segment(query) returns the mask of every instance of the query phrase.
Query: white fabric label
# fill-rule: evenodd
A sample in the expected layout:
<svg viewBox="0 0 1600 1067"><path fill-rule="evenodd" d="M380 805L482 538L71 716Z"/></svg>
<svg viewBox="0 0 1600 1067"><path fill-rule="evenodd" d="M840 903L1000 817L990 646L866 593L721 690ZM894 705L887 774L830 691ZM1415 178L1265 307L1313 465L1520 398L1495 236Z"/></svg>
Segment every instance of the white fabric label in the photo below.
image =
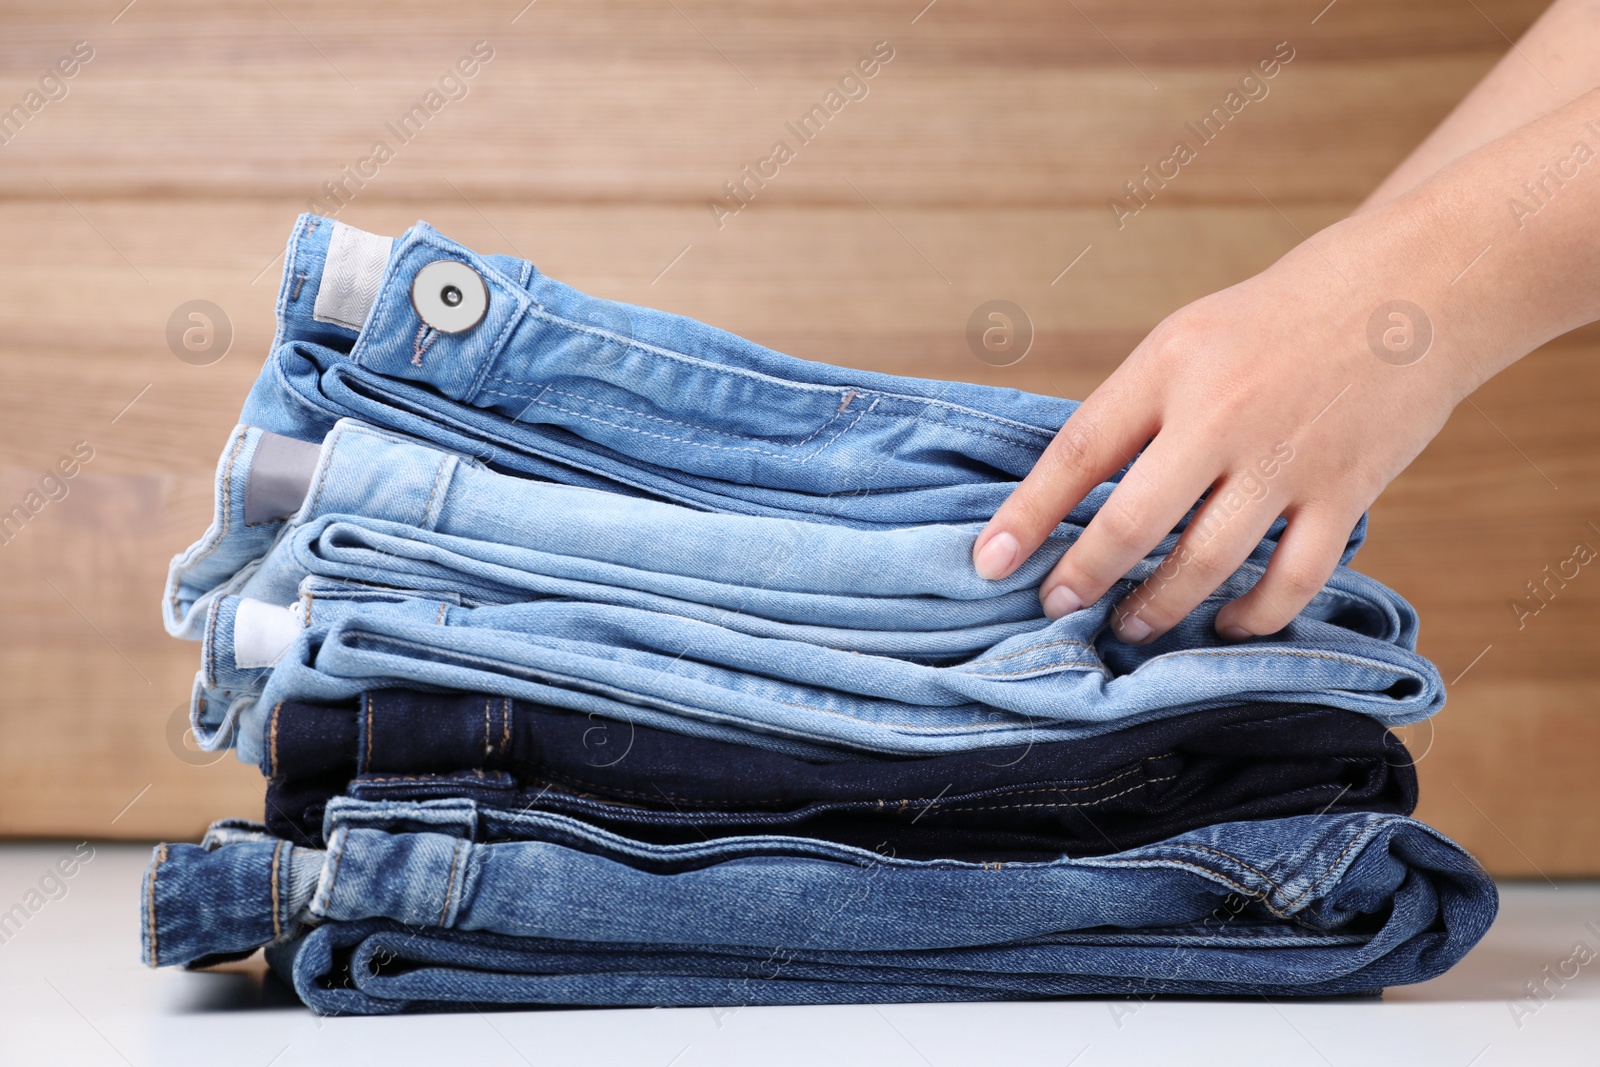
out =
<svg viewBox="0 0 1600 1067"><path fill-rule="evenodd" d="M234 665L240 669L272 667L296 638L301 628L293 608L277 606L245 597L239 602L234 623Z"/></svg>
<svg viewBox="0 0 1600 1067"><path fill-rule="evenodd" d="M313 309L313 319L360 331L376 300L394 243L393 238L367 233L334 220L327 255Z"/></svg>

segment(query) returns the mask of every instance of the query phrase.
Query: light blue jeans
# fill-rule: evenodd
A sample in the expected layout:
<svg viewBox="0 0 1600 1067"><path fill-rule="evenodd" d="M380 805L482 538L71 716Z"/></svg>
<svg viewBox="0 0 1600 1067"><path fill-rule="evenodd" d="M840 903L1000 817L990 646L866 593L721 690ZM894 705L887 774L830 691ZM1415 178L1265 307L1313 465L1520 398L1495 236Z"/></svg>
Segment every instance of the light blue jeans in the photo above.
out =
<svg viewBox="0 0 1600 1067"><path fill-rule="evenodd" d="M1272 638L1224 646L1211 629L1216 609L1256 581L1271 552L1266 545L1181 627L1147 647L1124 646L1108 632L1111 607L1135 582L1156 570L1173 537L1097 603L1053 623L1042 614L1035 591L1053 553L1040 553L1005 581L980 580L968 564L975 524L868 529L768 517L717 515L657 501L500 475L452 454L346 420L325 439L306 499L263 556L216 585L210 562L254 534L229 530L176 559L168 588L169 626L207 638L195 727L213 745L236 739L244 759L259 763L266 709L278 700L341 698L380 685L420 683L539 699L595 712L639 714L678 730L749 730L806 743L911 753L1017 742L1033 735L1100 733L1148 717L1249 699L1326 703L1398 723L1425 717L1442 703L1443 686L1429 663L1414 653L1416 615L1392 590L1343 567L1296 622ZM275 626L280 636L303 632L286 664L263 652L260 632L238 632L239 604L293 605L306 578L317 577L296 621ZM373 640L391 650L359 668L341 654L368 657ZM424 606L385 606L398 590L421 596ZM1066 523L1053 536L1061 550L1080 532Z"/></svg>
<svg viewBox="0 0 1600 1067"><path fill-rule="evenodd" d="M529 262L505 256L479 256L420 222L396 240L376 239L318 215L301 216L287 244L274 347L244 407L242 423L305 441L320 441L339 418L352 416L481 460L495 469L727 513L780 516L867 527L982 522L992 515L1078 405L1073 401L993 387L885 375L796 359L686 317L591 297L540 274ZM464 264L482 277L490 298L484 319L465 333L439 333L421 319L410 294L419 270L438 259ZM359 259L361 297L318 315L318 304L351 292L349 262ZM1090 495L1069 518L1080 525L1090 519L1113 487L1108 482ZM1365 518L1352 533L1346 563L1364 535Z"/></svg>
<svg viewBox="0 0 1600 1067"><path fill-rule="evenodd" d="M1497 909L1494 884L1469 855L1430 828L1398 815L1352 814L1221 824L1111 856L1011 865L915 860L809 839L765 835L685 845L643 845L560 815L489 810L461 801L371 804L339 797L327 809L327 852L295 847L242 823L217 824L202 845L161 845L144 877L143 944L147 964L174 965L244 953L263 945L305 1000L320 1011L389 1012L467 1002L515 1004L719 1004L991 999L1086 993L1328 995L1427 980L1457 962L1487 930ZM347 971L334 958L335 947L356 950Z"/></svg>
<svg viewBox="0 0 1600 1067"><path fill-rule="evenodd" d="M1304 614L1274 638L1223 646L1211 630L1215 611L1256 576L1238 574L1176 631L1147 647L1124 646L1107 629L1113 600L1155 564L1148 561L1096 605L1053 622L1040 617L1028 631L953 662L930 662L838 648L857 636L836 616L833 645L754 631L782 626L736 611L719 621L608 603L552 598L502 606L460 607L454 599L420 597L401 590L343 588L324 580L292 609L226 596L212 604L196 705L197 733L213 748L235 740L242 760L261 764L267 753L263 734L270 710L280 700L337 701L377 688L417 685L514 697L676 731L806 754L823 745L883 753L928 754L1088 736L1191 710L1255 700L1321 704L1361 712L1390 725L1416 721L1438 709L1444 688L1427 662L1402 646ZM261 649L263 629L283 635L270 656L241 657L239 649ZM891 631L865 631L866 641L891 641Z"/></svg>

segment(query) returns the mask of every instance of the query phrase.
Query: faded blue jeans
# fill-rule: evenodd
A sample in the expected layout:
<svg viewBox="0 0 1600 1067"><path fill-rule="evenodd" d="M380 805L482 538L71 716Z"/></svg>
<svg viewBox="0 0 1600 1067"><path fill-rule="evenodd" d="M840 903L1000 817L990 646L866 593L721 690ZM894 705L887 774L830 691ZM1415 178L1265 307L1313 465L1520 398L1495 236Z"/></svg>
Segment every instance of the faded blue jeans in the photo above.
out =
<svg viewBox="0 0 1600 1067"><path fill-rule="evenodd" d="M391 242L314 215L301 216L287 245L273 350L247 400L241 422L304 441L320 441L339 418L350 416L477 458L502 471L730 513L781 516L868 527L981 522L991 516L1078 405L1072 401L1001 388L891 376L796 359L686 317L588 296L541 274L528 262L505 256L479 256L421 223ZM421 317L413 291L420 269L439 260L463 264L483 280L489 305L481 322L463 332L442 334ZM1074 510L1071 522L1086 523L1112 488L1107 483ZM1364 518L1352 535L1345 562L1363 539Z"/></svg>
<svg viewBox="0 0 1600 1067"><path fill-rule="evenodd" d="M242 823L217 824L202 845L159 845L144 881L143 957L151 966L202 963L272 945L269 956L307 1002L320 1011L389 1012L467 1003L661 1005L996 999L1076 994L1328 995L1427 980L1456 963L1488 929L1497 908L1494 884L1470 856L1429 827L1395 815L1352 814L1221 824L1111 856L1010 864L916 861L811 839L765 836L680 845L645 845L555 814L498 811L459 801L371 804L339 797L327 810L327 851L298 848Z"/></svg>
<svg viewBox="0 0 1600 1067"><path fill-rule="evenodd" d="M980 580L967 562L976 524L866 529L769 517L718 515L651 500L500 475L457 456L346 420L322 444L306 498L264 555L222 581L210 566L245 535L225 532L175 560L167 598L169 627L206 638L195 729L211 745L237 740L242 758L259 763L266 711L280 699L346 699L367 688L418 683L514 696L730 739L730 730L887 752L929 752L1102 732L1144 718L1245 700L1287 700L1349 708L1394 724L1423 718L1441 705L1444 689L1430 663L1415 654L1416 615L1402 599L1378 583L1342 567L1303 615L1271 638L1224 646L1211 629L1216 609L1257 580L1270 552L1265 545L1204 605L1162 640L1140 648L1116 642L1107 625L1114 602L1159 565L1172 537L1101 600L1059 621L1043 617L1035 591L1052 553L1040 553L1003 582ZM377 642L393 653L359 668L339 654L368 652ZM1080 530L1065 523L1052 538L1062 550ZM285 614L313 578L293 618Z"/></svg>
<svg viewBox="0 0 1600 1067"><path fill-rule="evenodd" d="M1089 736L1186 711L1256 700L1324 704L1364 713L1389 725L1418 721L1443 703L1443 686L1430 664L1402 645L1304 613L1272 638L1224 646L1211 627L1217 609L1251 583L1256 572L1242 570L1174 631L1149 646L1125 646L1108 632L1112 603L1158 564L1147 560L1097 604L1053 622L1040 617L1027 631L955 660L931 662L853 650L847 616L833 615L829 643L760 632L783 625L721 607L721 618L557 598L470 609L453 600L326 582L288 608L230 595L211 604L195 710L198 735L214 747L234 740L246 762L264 762L266 720L279 700L342 701L374 688L417 685L514 697L699 736L758 744L803 755L822 745L884 753L927 754ZM893 641L896 632L866 631L869 641ZM1323 595L1341 604L1347 591L1336 586Z"/></svg>

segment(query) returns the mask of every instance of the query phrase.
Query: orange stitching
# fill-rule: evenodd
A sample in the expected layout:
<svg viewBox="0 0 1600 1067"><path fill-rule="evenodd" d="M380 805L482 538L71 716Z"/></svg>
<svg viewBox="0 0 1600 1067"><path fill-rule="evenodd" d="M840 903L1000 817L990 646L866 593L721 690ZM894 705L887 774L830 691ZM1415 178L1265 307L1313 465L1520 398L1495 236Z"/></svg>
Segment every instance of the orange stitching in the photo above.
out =
<svg viewBox="0 0 1600 1067"><path fill-rule="evenodd" d="M150 948L150 964L152 968L159 967L157 935L157 925L155 909L155 886L158 868L167 860L168 844L161 843L154 862L151 867L147 895L147 923Z"/></svg>
<svg viewBox="0 0 1600 1067"><path fill-rule="evenodd" d="M271 717L271 726L269 734L269 760L271 767L271 777L276 778L279 772L278 768L277 745L279 722L284 701L280 701L274 706Z"/></svg>
<svg viewBox="0 0 1600 1067"><path fill-rule="evenodd" d="M285 842L280 840L275 847L272 860L270 885L274 943L282 938L282 930L280 918L280 897L278 880L280 867L280 855Z"/></svg>
<svg viewBox="0 0 1600 1067"><path fill-rule="evenodd" d="M510 697L502 697L502 742L501 755L502 759L509 758L511 746L511 728L513 712L513 705Z"/></svg>
<svg viewBox="0 0 1600 1067"><path fill-rule="evenodd" d="M444 927L446 914L453 894L456 871L463 848L467 847L464 842L458 842L453 852L452 865L447 882L447 886L438 921L439 926Z"/></svg>

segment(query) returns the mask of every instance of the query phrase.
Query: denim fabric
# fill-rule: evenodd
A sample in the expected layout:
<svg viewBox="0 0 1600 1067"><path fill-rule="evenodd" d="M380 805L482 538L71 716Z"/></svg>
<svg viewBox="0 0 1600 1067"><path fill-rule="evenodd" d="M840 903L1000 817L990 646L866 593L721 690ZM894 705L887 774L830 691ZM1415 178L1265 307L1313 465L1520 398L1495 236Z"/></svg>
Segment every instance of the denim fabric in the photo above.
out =
<svg viewBox="0 0 1600 1067"><path fill-rule="evenodd" d="M201 845L160 845L144 880L143 957L152 966L196 963L311 934L313 952L297 945L286 965L297 990L319 1009L382 1011L456 1000L587 1004L812 1002L863 999L862 985L893 988L903 1000L944 988L948 999L1075 993L1217 993L1332 994L1425 980L1454 964L1483 935L1497 910L1494 884L1470 857L1435 831L1398 815L1352 814L1221 824L1111 856L1013 864L919 861L803 838L765 836L668 846L638 843L556 814L495 811L464 802L368 804L340 797L329 806L326 852L298 847L230 823ZM371 959L337 982L318 982L336 970L330 954L343 925L384 919L429 932L417 958L449 957L438 973ZM371 926L348 932L345 948L372 935ZM405 976L392 996L381 997L386 978ZM775 958L781 973L763 974L760 961Z"/></svg>
<svg viewBox="0 0 1600 1067"><path fill-rule="evenodd" d="M238 611L255 602L227 596L212 605L195 713L197 735L213 748L236 740L241 760L262 762L267 714L281 700L339 701L370 689L420 686L509 696L701 736L768 746L851 747L883 753L926 754L1092 736L1148 719L1253 700L1321 704L1358 711L1389 725L1418 721L1441 706L1444 687L1432 665L1394 640L1398 616L1373 610L1357 595L1366 579L1345 571L1323 596L1329 622L1305 612L1277 635L1236 645L1223 644L1212 629L1216 611L1253 582L1259 571L1244 567L1178 627L1146 647L1116 641L1108 626L1113 602L1159 563L1147 560L1094 606L993 645L977 656L939 665L748 633L681 615L556 599L474 608L421 599L372 604L368 594L306 596L296 608L300 635L271 664L238 667ZM1377 627L1387 641L1339 624ZM223 710L217 689L240 690Z"/></svg>
<svg viewBox="0 0 1600 1067"><path fill-rule="evenodd" d="M531 263L505 256L479 256L420 222L394 243L379 294L359 333L313 315L333 232L342 224L305 214L287 242L274 348L247 401L241 422L302 440L318 442L340 417L352 416L484 461L507 472L731 513L786 516L864 527L984 521L995 511L1077 405L1071 401L1007 389L877 374L795 359L688 318L588 296L540 274ZM409 296L419 269L441 258L466 264L483 278L490 295L487 317L464 334L440 334L422 322ZM1092 494L1069 518L1086 523L1111 490L1108 483ZM1346 563L1364 536L1365 517L1351 534Z"/></svg>
<svg viewBox="0 0 1600 1067"><path fill-rule="evenodd" d="M976 651L1043 619L1034 590L1050 565L1041 557L1004 582L986 582L971 571L970 545L981 526L968 524L871 531L780 519L716 515L667 504L501 475L454 455L345 419L325 437L307 496L297 515L273 527L275 542L242 519L242 491L262 431L240 426L224 456L230 472L211 527L201 541L173 561L168 581L166 625L176 636L200 637L207 607L219 596L236 593L280 604L292 603L299 581L308 573L415 588L474 588L484 600L506 602L556 596L674 610L694 605L816 626L898 628L928 631L987 627L955 647L957 653ZM1066 523L1051 541L1061 552L1082 529ZM319 553L342 551L344 557L319 568ZM1394 595L1374 584L1379 596L1405 607Z"/></svg>
<svg viewBox="0 0 1600 1067"><path fill-rule="evenodd" d="M757 833L813 837L913 858L1006 861L1106 854L1150 843L1211 823L1364 810L1409 815L1416 803L1416 775L1404 746L1375 721L1354 713L1310 706L1248 705L1189 714L1087 739L922 759L810 762L746 746L710 741L501 698L388 690L364 694L358 705L278 704L270 718L266 828L297 844L321 847L324 806L341 792L373 801L461 796L492 807L559 812L640 840L664 844Z"/></svg>
<svg viewBox="0 0 1600 1067"><path fill-rule="evenodd" d="M169 580L170 630L198 638L207 606L219 595L236 594L285 605L293 602L300 581L308 574L415 589L456 589L486 602L505 603L556 597L668 611L736 627L745 618L776 624L752 632L805 638L832 647L904 657L965 657L1044 624L1036 586L1083 528L1064 522L1042 550L1004 581L979 579L970 565L970 548L982 524L946 524L887 530L862 530L813 522L710 514L669 504L504 476L448 453L345 419L324 440L306 500L264 557L209 585L211 563L231 545L224 517L195 548L175 561ZM1416 617L1404 600L1380 584L1343 568L1310 612L1314 617L1347 619L1346 625L1379 639L1414 648ZM241 428L230 451L245 456L258 431ZM1247 561L1259 571L1272 547L1263 543ZM1171 534L1150 555L1162 558L1177 541ZM863 631L890 631L876 643L859 636Z"/></svg>
<svg viewBox="0 0 1600 1067"><path fill-rule="evenodd" d="M196 714L199 734L226 742L219 691L260 688L276 655L234 656L232 590L281 605L291 601L304 578L398 588L488 606L433 620L559 640L592 659L611 659L620 632L640 656L673 659L669 674L695 670L727 692L758 685L747 674L772 674L796 641L813 647L795 681L854 676L841 699L895 693L907 701L947 705L956 697L980 701L994 710L1067 719L1088 714L1101 681L1118 675L1127 698L1093 709L1109 730L1117 717L1200 701L1280 698L1340 705L1397 720L1435 710L1443 692L1433 668L1413 652L1417 618L1407 603L1380 584L1342 567L1294 625L1249 649L1221 644L1208 621L1225 600L1254 584L1269 556L1265 546L1194 616L1161 642L1140 649L1115 642L1106 626L1115 602L1139 578L1154 571L1174 536L1102 600L1056 623L1043 617L1034 588L1051 562L1043 552L1002 582L985 582L973 573L967 556L976 525L864 530L782 519L709 514L658 502L502 476L459 458L347 420L328 434L306 500L266 556L209 589L198 576L210 565L202 545L227 546L227 520L218 520L205 542L175 562L169 585L169 628L205 636L205 715ZM412 662L393 679L479 689L492 684L435 680L430 663ZM258 719L239 742L246 759L259 759ZM854 743L815 723L807 740L823 744ZM814 705L815 685L781 696L790 707ZM726 639L738 647L708 661L705 642ZM1064 548L1080 531L1067 524L1051 540ZM355 695L279 690L272 698ZM324 594L317 599L329 623L341 615ZM938 679L959 676L979 685L953 690ZM1250 657L1257 670L1241 673L1229 657ZM243 430L238 451L248 449L255 431Z"/></svg>

